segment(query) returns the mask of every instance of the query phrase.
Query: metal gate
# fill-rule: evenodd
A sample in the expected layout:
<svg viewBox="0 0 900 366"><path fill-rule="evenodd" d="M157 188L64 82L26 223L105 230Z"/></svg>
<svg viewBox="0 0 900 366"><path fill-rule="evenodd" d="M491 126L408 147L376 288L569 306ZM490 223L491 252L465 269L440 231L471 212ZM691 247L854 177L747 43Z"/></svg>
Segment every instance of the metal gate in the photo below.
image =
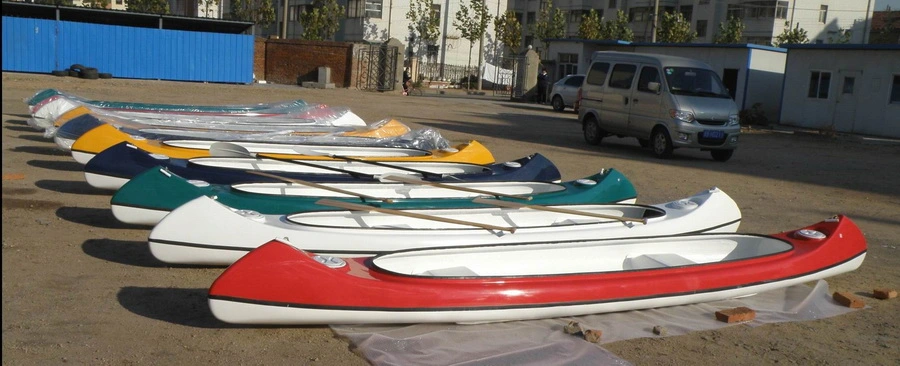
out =
<svg viewBox="0 0 900 366"><path fill-rule="evenodd" d="M386 44L376 44L360 49L358 55L357 88L361 90L374 91L391 91L395 90L395 85L400 82L397 73L397 63L399 52L399 48L395 46L389 46Z"/></svg>
<svg viewBox="0 0 900 366"><path fill-rule="evenodd" d="M508 96L512 99L522 98L526 95L525 84L525 77L528 64L527 58L523 56L514 56L510 57L503 57L496 72L493 73L493 80L489 80L493 86L493 95Z"/></svg>

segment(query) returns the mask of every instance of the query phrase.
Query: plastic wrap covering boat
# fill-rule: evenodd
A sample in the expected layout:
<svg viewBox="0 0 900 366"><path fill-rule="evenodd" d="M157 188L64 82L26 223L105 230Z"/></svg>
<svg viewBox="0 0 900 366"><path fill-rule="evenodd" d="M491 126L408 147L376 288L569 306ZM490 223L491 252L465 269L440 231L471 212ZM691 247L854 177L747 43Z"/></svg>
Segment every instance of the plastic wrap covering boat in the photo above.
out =
<svg viewBox="0 0 900 366"><path fill-rule="evenodd" d="M83 106L110 111L141 113L169 113L185 115L230 116L260 117L284 115L301 112L312 105L302 100L294 100L269 103L231 105L194 105L172 104L144 103L91 100L53 89L45 89L25 100L33 117L28 120L28 124L42 130L53 126L55 120L63 114L72 109Z"/></svg>
<svg viewBox="0 0 900 366"><path fill-rule="evenodd" d="M563 242L537 242L526 244L414 250L367 258L344 259L310 253L274 240L247 254L225 270L209 289L209 306L214 316L223 322L243 324L333 324L454 322L463 323L552 318L689 304L734 298L822 279L855 270L863 263L868 245L858 226L842 215L804 228L767 236L748 234L705 234Z"/></svg>
<svg viewBox="0 0 900 366"><path fill-rule="evenodd" d="M130 122L121 123L112 118L100 117L92 113L74 116L55 131L54 140L61 149L69 151L75 140L94 128L105 124L109 124L134 137L160 141L169 140L197 139L215 141L239 141L290 144L311 144L406 147L424 149L436 149L450 146L449 142L441 136L439 132L429 128L413 130L403 123L393 119L387 119L362 127L342 127L320 126L265 129L259 128L260 132L232 130L176 129L145 128Z"/></svg>
<svg viewBox="0 0 900 366"><path fill-rule="evenodd" d="M555 182L561 180L561 174L555 165L540 153L510 161L488 165L461 163L419 162L396 162L385 165L377 165L356 161L327 161L307 162L295 160L277 160L258 157L208 157L188 159L178 159L149 153L127 143L123 142L105 150L90 160L84 167L85 180L93 187L104 189L118 189L132 178L152 168L160 167L189 180L200 180L214 184L230 184L252 182L278 182L285 178L321 182L351 182L376 181L381 174L409 174L431 181L526 181ZM254 174L253 171L276 173L280 178Z"/></svg>
<svg viewBox="0 0 900 366"><path fill-rule="evenodd" d="M475 200L494 207L460 209L385 211L370 212L368 208L360 207L358 211L321 211L282 215L266 215L227 207L207 197L202 197L174 210L151 231L148 244L154 256L164 262L187 264L227 265L274 237L310 252L346 257L367 256L400 250L453 246L468 246L490 244L515 244L549 241L562 242L566 241L708 232L735 232L740 225L741 215L736 203L720 189L710 189L684 199L649 206L632 204L584 204L539 206L480 198Z"/></svg>
<svg viewBox="0 0 900 366"><path fill-rule="evenodd" d="M475 197L488 196L540 204L556 204L634 202L637 193L630 181L618 171L609 169L583 179L561 183L516 181L508 182L430 182L406 175L393 174L382 176L379 182L339 183L316 183L297 180L292 183L248 183L229 185L216 185L201 181L189 181L163 169L152 169L135 177L121 187L111 198L112 212L119 221L132 224L154 225L171 211L195 198L203 196L214 197L219 202L236 209L249 210L264 214L286 214L304 211L336 208L315 204L321 197L332 198L347 202L368 203L387 208L404 209L418 208L483 207L470 201Z"/></svg>
<svg viewBox="0 0 900 366"><path fill-rule="evenodd" d="M334 156L351 156L370 160L389 161L423 161L460 162L478 164L490 164L494 162L494 158L490 151L482 144L474 140L467 143L430 150L401 147L337 145L317 145L245 141L232 141L253 154L267 154L268 158L314 160L345 160ZM101 125L86 132L72 144L71 151L73 158L84 165L98 153L121 142L127 142L150 153L185 159L210 156L209 148L217 141L185 140L152 140L144 137L131 135L110 125Z"/></svg>

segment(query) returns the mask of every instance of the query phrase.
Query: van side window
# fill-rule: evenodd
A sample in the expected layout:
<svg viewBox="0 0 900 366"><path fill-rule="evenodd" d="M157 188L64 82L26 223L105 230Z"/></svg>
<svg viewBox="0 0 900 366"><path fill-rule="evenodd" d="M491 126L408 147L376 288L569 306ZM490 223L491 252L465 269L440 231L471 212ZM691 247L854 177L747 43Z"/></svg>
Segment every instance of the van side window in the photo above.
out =
<svg viewBox="0 0 900 366"><path fill-rule="evenodd" d="M639 91L646 92L655 92L648 87L649 82L653 82L660 83L660 79L659 72L655 67L645 66L641 70L637 87Z"/></svg>
<svg viewBox="0 0 900 366"><path fill-rule="evenodd" d="M614 88L625 89L630 89L636 72L636 65L626 64L617 64L614 66L610 77L609 86Z"/></svg>
<svg viewBox="0 0 900 366"><path fill-rule="evenodd" d="M610 64L603 62L597 62L599 63L594 63L588 73L586 81L588 84L601 86L604 85L608 72Z"/></svg>

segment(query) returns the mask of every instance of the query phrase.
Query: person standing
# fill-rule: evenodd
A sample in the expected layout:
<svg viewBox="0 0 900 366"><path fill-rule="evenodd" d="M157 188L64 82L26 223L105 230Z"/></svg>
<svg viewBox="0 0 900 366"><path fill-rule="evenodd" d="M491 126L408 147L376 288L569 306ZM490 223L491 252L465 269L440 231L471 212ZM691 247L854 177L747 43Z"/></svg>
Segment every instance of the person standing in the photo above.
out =
<svg viewBox="0 0 900 366"><path fill-rule="evenodd" d="M402 81L403 93L404 96L408 95L410 87L411 87L411 78L409 70L409 67L405 67L403 73Z"/></svg>
<svg viewBox="0 0 900 366"><path fill-rule="evenodd" d="M547 98L549 78L546 68L543 68L541 72L538 74L537 81L537 86L538 90L537 97L537 104L544 104Z"/></svg>

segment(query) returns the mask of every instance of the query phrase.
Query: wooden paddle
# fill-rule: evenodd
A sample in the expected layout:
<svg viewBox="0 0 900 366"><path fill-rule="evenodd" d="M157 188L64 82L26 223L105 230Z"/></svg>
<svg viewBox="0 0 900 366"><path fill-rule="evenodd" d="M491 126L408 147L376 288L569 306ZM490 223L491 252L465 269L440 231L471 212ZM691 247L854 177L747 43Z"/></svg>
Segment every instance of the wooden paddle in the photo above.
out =
<svg viewBox="0 0 900 366"><path fill-rule="evenodd" d="M639 222L645 225L647 224L647 219L640 219L618 216L601 214L575 210L562 208L537 205L530 205L507 201L498 200L483 198L475 198L472 202L476 203L516 209L525 208L536 210L591 217L617 220L625 222Z"/></svg>
<svg viewBox="0 0 900 366"><path fill-rule="evenodd" d="M274 157L268 156L264 154L252 153L241 145L227 142L216 142L210 145L210 155L214 156L231 157L239 157L262 158L290 163L305 166L343 173L353 176L355 178L364 177L378 180L374 175L356 172L334 167L302 161Z"/></svg>
<svg viewBox="0 0 900 366"><path fill-rule="evenodd" d="M246 171L249 173L281 180L288 182L299 184L325 190L358 197L364 199L379 201L390 203L394 202L393 199L376 197L358 193L326 185L290 178L264 172L260 171Z"/></svg>
<svg viewBox="0 0 900 366"><path fill-rule="evenodd" d="M279 158L264 154L252 153L241 145L227 142L216 142L210 145L210 155L214 156L262 158L291 163L299 165L314 167L345 173L355 177L363 176L377 179L374 175L355 172L333 167L324 166L324 165L290 159ZM351 158L340 157L338 159L363 163L416 173L426 177L430 176L439 178L448 177L459 179L453 176L410 168L397 165ZM318 155L331 156L331 154L326 154L314 152L310 153L304 153L299 151L313 151L310 149L304 149L295 145L294 150L305 155Z"/></svg>
<svg viewBox="0 0 900 366"><path fill-rule="evenodd" d="M387 167L417 173L425 177L431 176L434 177L446 177L444 175L396 165L388 163L357 158L329 153L318 152L310 148L305 148L301 146L294 146L294 150L300 154L314 156L326 156L337 159L368 164L378 166ZM449 177L459 179L450 175Z"/></svg>
<svg viewBox="0 0 900 366"><path fill-rule="evenodd" d="M383 180L392 180L410 184L425 185L454 190L462 191L484 195L499 197L504 197L525 200L532 200L534 197L522 195L512 195L478 189L428 181L425 181L414 177L391 174L387 174L380 177ZM516 184L515 182L510 184Z"/></svg>
<svg viewBox="0 0 900 366"><path fill-rule="evenodd" d="M321 205L330 206L359 211L371 211L400 216L457 224L482 228L488 230L507 231L514 234L516 227L504 227L467 221L447 218L432 215L422 214L399 210L388 209L359 204L345 202L328 199L320 199L315 203Z"/></svg>

